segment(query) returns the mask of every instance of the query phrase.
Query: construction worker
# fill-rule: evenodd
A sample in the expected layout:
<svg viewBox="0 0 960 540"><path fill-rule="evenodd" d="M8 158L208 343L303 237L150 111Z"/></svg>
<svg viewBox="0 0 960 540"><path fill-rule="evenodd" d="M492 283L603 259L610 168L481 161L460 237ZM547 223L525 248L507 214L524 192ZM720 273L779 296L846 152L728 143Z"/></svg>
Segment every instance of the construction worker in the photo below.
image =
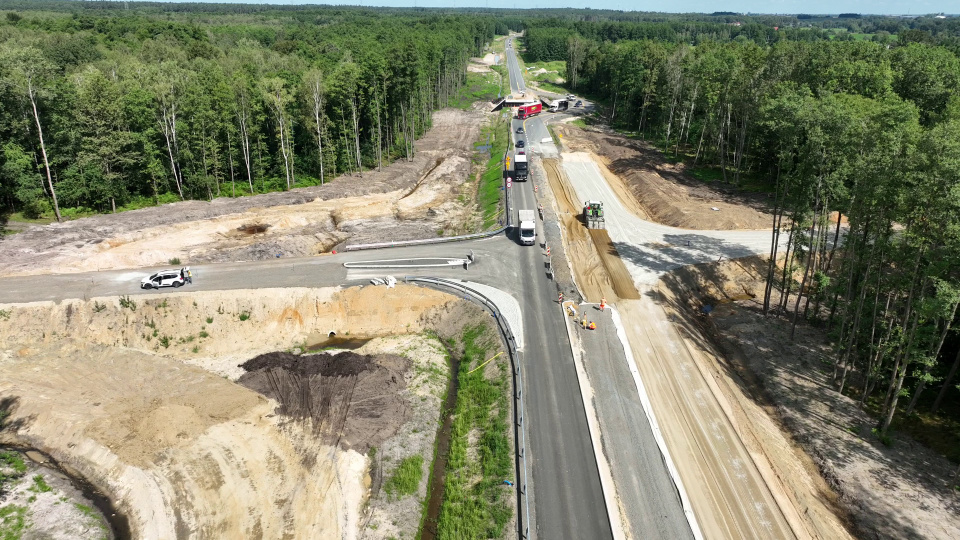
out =
<svg viewBox="0 0 960 540"><path fill-rule="evenodd" d="M588 325L588 328L591 330L595 330L596 328L596 324L592 321L590 321Z"/></svg>
<svg viewBox="0 0 960 540"><path fill-rule="evenodd" d="M581 321L581 325L583 329L586 329L587 327L587 320L585 316Z"/></svg>
<svg viewBox="0 0 960 540"><path fill-rule="evenodd" d="M600 311L603 312L605 308L605 298L602 298L600 304Z"/></svg>

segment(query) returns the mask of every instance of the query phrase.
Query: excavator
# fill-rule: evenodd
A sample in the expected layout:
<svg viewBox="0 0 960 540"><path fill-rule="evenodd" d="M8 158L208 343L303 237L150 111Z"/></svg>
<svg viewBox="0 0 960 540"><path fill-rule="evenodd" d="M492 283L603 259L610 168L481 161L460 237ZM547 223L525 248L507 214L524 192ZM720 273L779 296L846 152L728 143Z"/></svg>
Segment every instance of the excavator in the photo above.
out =
<svg viewBox="0 0 960 540"><path fill-rule="evenodd" d="M583 219L585 224L588 229L605 229L605 222L602 202L598 201L585 201L583 209Z"/></svg>

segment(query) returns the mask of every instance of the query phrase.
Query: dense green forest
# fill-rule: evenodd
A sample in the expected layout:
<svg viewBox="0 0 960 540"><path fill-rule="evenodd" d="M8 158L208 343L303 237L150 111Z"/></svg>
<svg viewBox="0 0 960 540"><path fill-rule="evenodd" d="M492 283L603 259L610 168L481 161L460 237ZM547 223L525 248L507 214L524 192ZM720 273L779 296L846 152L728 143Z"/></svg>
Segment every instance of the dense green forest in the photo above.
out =
<svg viewBox="0 0 960 540"><path fill-rule="evenodd" d="M719 25L699 22L626 23L534 20L526 38L530 60L564 59L569 87L601 101L605 121L658 145L668 156L714 171L719 183L769 191L773 206L771 256L763 305L764 313L796 322L807 319L828 328L837 347L832 370L836 386L878 413L878 433L885 438L897 411L909 415L921 408L935 412L948 405L955 415L960 347L954 325L960 301L960 60L951 45L957 37L956 19L941 33L898 27L895 41L791 39L798 34L743 26L721 33Z"/></svg>
<svg viewBox="0 0 960 540"><path fill-rule="evenodd" d="M377 9L335 7L0 0L0 208L29 216L89 209L102 212L184 199L205 199L319 184L338 174L356 173L413 155L413 141L430 126L431 112L455 100L465 79L465 66L495 35L523 29L528 60L565 60L567 85L601 102L605 122L657 144L667 155L716 172L719 182L769 191L773 207L771 261L764 301L765 313L797 322L806 318L829 329L837 348L833 373L838 388L876 410L879 433L886 434L897 411L957 409L958 337L954 329L960 289L960 18L685 15L585 10Z"/></svg>
<svg viewBox="0 0 960 540"><path fill-rule="evenodd" d="M497 32L506 33L508 21L468 14L419 13L412 10L382 13L356 8L265 9L261 6L176 5L142 4L128 11L122 3L4 2L0 8L34 8L0 13L0 206L33 217L52 210L58 220L62 209L103 211L185 199L206 199L317 184L343 173L359 173L393 159L411 157L414 141L430 126L431 112L453 101L465 80L467 59L481 51Z"/></svg>

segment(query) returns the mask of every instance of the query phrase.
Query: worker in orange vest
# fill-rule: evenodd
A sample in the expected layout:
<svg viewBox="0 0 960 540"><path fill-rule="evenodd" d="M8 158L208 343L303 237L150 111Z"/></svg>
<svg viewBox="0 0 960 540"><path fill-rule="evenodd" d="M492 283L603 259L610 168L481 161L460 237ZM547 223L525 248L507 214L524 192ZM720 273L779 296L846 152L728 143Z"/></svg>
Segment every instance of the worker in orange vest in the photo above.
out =
<svg viewBox="0 0 960 540"><path fill-rule="evenodd" d="M604 311L605 307L605 298L602 298L600 304L600 310L603 311Z"/></svg>
<svg viewBox="0 0 960 540"><path fill-rule="evenodd" d="M592 320L590 323L589 321L588 327L589 329L594 330L596 329L596 325Z"/></svg>

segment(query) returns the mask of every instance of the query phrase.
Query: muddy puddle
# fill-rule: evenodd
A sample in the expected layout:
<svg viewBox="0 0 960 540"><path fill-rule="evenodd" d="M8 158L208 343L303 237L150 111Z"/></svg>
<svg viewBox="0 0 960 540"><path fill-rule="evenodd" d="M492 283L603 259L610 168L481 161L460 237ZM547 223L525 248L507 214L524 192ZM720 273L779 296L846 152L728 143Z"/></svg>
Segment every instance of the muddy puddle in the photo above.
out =
<svg viewBox="0 0 960 540"><path fill-rule="evenodd" d="M307 351L314 352L330 349L356 350L363 346L374 338L366 337L342 337L333 335L318 342L307 346Z"/></svg>
<svg viewBox="0 0 960 540"><path fill-rule="evenodd" d="M51 476L62 479L72 487L74 492L71 497L70 489L66 493L71 503L96 507L96 514L108 528L105 537L111 540L130 540L132 536L129 523L127 517L118 511L113 502L108 496L101 492L85 479L67 471L55 460L49 456L33 448L13 447L0 445L0 451L9 451L17 453L29 464L27 476L42 471Z"/></svg>

